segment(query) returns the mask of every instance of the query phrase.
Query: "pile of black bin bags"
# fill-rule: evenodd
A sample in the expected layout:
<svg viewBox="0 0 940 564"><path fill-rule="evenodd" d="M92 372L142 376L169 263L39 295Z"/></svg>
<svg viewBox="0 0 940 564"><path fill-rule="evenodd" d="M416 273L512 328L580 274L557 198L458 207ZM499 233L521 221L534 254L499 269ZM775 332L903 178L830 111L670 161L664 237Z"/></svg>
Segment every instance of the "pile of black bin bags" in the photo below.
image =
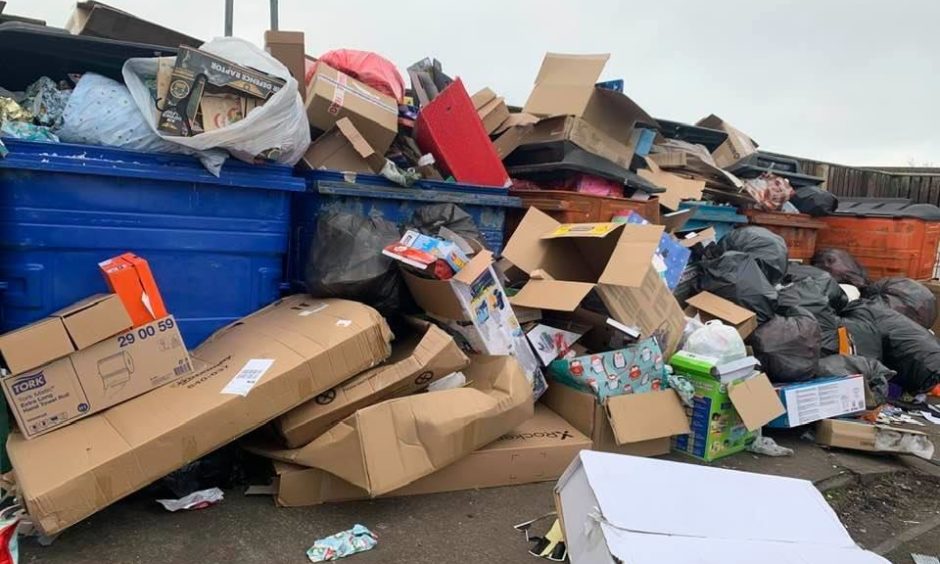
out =
<svg viewBox="0 0 940 564"><path fill-rule="evenodd" d="M842 250L822 250L813 258L813 266L788 262L786 241L763 227L748 226L737 229L703 251L700 264L699 290L713 293L757 313L759 326L749 338L749 344L772 381L782 383L803 381L822 376L864 374L876 401L883 399L890 380L909 393L926 392L940 381L940 343L929 329L936 319L936 299L932 292L918 282L905 278L889 278L871 282L865 271L852 256ZM839 284L849 284L857 287L862 297L852 301ZM842 341L853 354L840 356L840 328L844 328Z"/></svg>

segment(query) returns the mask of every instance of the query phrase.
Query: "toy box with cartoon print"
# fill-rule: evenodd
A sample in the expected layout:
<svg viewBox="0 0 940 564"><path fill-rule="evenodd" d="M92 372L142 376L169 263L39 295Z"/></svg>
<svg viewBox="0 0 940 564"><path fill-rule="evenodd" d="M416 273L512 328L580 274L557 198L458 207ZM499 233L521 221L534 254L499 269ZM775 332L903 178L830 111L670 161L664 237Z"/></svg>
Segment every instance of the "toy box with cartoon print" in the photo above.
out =
<svg viewBox="0 0 940 564"><path fill-rule="evenodd" d="M611 396L660 390L665 387L665 365L660 347L654 338L647 338L625 348L566 359L555 360L549 366L549 370L556 381L582 391L594 394L601 401Z"/></svg>

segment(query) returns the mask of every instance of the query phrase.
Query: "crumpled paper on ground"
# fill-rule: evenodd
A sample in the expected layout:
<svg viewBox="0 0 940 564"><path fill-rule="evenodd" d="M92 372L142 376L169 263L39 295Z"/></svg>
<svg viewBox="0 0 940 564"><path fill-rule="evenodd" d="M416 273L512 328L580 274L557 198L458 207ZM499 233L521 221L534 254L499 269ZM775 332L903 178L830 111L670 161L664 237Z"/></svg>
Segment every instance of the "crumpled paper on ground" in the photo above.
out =
<svg viewBox="0 0 940 564"><path fill-rule="evenodd" d="M306 553L312 563L336 560L356 553L370 550L377 545L377 538L369 529L357 523L353 528L315 541L313 545Z"/></svg>
<svg viewBox="0 0 940 564"><path fill-rule="evenodd" d="M224 494L222 490L218 488L211 488L203 490L197 491L176 500L170 499L155 500L159 503L166 509L171 512L175 512L180 510L201 509L218 503L222 501Z"/></svg>
<svg viewBox="0 0 940 564"><path fill-rule="evenodd" d="M779 446L772 438L759 435L746 449L750 452L773 457L790 456L794 454L794 450L787 447Z"/></svg>

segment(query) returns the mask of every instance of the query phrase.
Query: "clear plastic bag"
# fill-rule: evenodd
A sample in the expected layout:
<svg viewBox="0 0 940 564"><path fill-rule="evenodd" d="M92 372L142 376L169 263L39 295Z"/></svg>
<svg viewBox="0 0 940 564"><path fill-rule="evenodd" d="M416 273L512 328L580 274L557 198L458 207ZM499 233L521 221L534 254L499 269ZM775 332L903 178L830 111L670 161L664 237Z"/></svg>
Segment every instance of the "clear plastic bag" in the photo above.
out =
<svg viewBox="0 0 940 564"><path fill-rule="evenodd" d="M724 324L719 320L712 320L705 323L703 327L693 332L689 337L685 345L684 350L700 355L716 358L722 364L747 357L746 347L743 340L735 328Z"/></svg>

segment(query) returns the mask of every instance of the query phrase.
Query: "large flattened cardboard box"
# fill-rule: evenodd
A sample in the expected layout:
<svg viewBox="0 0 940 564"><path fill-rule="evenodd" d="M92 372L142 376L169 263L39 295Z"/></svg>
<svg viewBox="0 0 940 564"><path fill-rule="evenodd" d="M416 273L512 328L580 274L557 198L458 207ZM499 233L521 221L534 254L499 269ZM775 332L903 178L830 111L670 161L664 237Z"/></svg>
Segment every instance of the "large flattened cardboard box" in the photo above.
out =
<svg viewBox="0 0 940 564"><path fill-rule="evenodd" d="M517 358L533 385L535 397L544 392L545 386L539 361L531 349L493 265L492 252L480 251L450 281L422 278L406 270L402 271L403 277L417 305L454 337L464 350L479 354L494 355L511 355Z"/></svg>
<svg viewBox="0 0 940 564"><path fill-rule="evenodd" d="M55 534L138 489L247 433L346 379L383 361L390 353L390 331L380 314L363 304L342 300L314 300L307 296L292 296L261 310L217 332L193 353L196 371L189 376L42 437L28 441L19 433L12 434L7 445L27 511L44 534Z"/></svg>
<svg viewBox="0 0 940 564"><path fill-rule="evenodd" d="M530 208L507 243L502 255L515 266L529 275L530 279L510 301L514 305L538 309L573 312L594 290L614 320L640 330L642 337L656 337L667 358L677 349L685 324L685 317L678 303L652 264L663 234L663 226L606 223L590 224L562 224L538 209Z"/></svg>
<svg viewBox="0 0 940 564"><path fill-rule="evenodd" d="M527 484L555 480L561 475L580 450L592 448L591 440L569 423L543 405L536 403L534 416L494 441L449 465L402 488L393 491L381 497L394 497ZM276 500L279 506L303 506L352 500L370 499L368 492L322 470L275 461L275 468L278 478Z"/></svg>
<svg viewBox="0 0 940 564"><path fill-rule="evenodd" d="M385 363L369 370L321 394L285 414L276 420L275 425L288 447L294 448L303 446L321 435L334 425L361 408L389 398L411 394L423 389L432 382L455 371L461 370L469 364L469 360L449 335L435 325L426 324L414 333L397 340L393 345L391 355Z"/></svg>
<svg viewBox="0 0 940 564"><path fill-rule="evenodd" d="M774 428L791 428L828 418L841 416L859 412L865 410L865 383L862 375L840 377L823 378L806 382L777 386L777 392L787 412L772 421L767 426Z"/></svg>
<svg viewBox="0 0 940 564"><path fill-rule="evenodd" d="M647 125L657 128L657 122L627 96L620 92L594 87L610 55L578 55L547 53L543 60L532 91L524 107L526 113L541 116L575 116L583 119L615 140L626 145L630 145L634 130L638 125Z"/></svg>
<svg viewBox="0 0 940 564"><path fill-rule="evenodd" d="M579 564L612 564L619 562L630 564L743 564L747 563L784 564L794 563L887 564L887 560L860 548L849 535L836 514L813 484L809 481L737 471L692 464L587 451L582 451L555 486L555 499L571 562Z"/></svg>
<svg viewBox="0 0 940 564"><path fill-rule="evenodd" d="M246 446L249 450L272 459L322 469L366 491L373 497L391 492L437 471L493 441L531 417L533 413L531 387L519 363L510 356L472 357L470 366L464 371L470 383L468 387L427 393L388 400L359 410L301 449L283 449L261 439Z"/></svg>
<svg viewBox="0 0 940 564"><path fill-rule="evenodd" d="M395 99L374 89L323 63L318 61L315 73L308 85L306 108L307 116L311 126L324 131L331 129L337 121L345 117L349 119L377 154L384 155L397 134L398 120L398 107Z"/></svg>
<svg viewBox="0 0 940 564"><path fill-rule="evenodd" d="M609 397L602 404L594 394L578 390L553 381L541 401L591 439L595 450L642 456L656 456L670 452L672 436L689 433L688 419L677 395L673 390L664 390L635 394L627 394Z"/></svg>

